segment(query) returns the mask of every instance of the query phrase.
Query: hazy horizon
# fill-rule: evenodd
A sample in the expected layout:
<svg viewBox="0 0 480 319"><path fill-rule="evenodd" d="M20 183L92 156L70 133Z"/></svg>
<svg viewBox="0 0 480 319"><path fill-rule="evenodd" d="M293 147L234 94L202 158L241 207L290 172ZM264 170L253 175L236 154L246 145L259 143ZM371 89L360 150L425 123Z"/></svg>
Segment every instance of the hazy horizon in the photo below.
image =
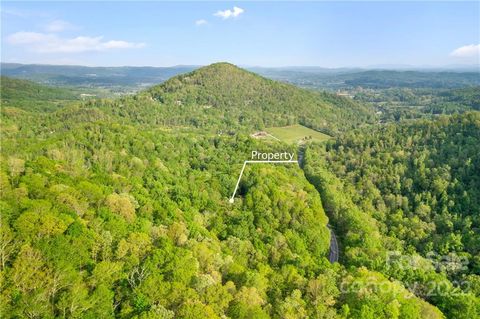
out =
<svg viewBox="0 0 480 319"><path fill-rule="evenodd" d="M438 66L428 65L378 65L356 66L347 66L329 67L318 65L294 65L274 66L252 65L238 65L228 61L219 61L206 64L186 64L164 65L93 65L71 64L36 63L21 63L17 62L1 61L0 64L11 64L27 66L29 65L61 67L75 67L98 68L164 68L187 67L202 67L217 63L230 63L242 68L251 69L259 68L264 69L284 69L289 70L296 69L300 70L304 69L343 70L392 70L396 71L423 70L457 70L462 71L466 70L471 71L476 71L480 72L480 66L475 64L453 65L442 65Z"/></svg>

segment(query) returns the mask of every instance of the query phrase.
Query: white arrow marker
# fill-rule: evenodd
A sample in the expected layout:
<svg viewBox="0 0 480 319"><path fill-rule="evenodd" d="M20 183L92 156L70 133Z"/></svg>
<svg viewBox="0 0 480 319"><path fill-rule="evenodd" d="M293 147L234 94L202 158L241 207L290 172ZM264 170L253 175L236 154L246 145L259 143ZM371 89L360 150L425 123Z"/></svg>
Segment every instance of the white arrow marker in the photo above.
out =
<svg viewBox="0 0 480 319"><path fill-rule="evenodd" d="M298 161L290 160L277 161L259 160L246 160L243 165L238 179L234 190L232 195L230 199L229 198L229 203L234 203L234 201L235 195L238 189L240 181L247 163L295 163L299 164L299 162Z"/></svg>

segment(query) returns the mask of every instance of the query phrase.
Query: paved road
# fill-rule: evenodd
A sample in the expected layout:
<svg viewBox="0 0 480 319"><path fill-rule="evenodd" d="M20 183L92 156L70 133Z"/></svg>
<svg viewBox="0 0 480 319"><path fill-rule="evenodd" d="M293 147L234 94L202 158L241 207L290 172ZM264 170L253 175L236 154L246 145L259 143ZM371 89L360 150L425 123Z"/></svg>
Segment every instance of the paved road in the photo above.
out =
<svg viewBox="0 0 480 319"><path fill-rule="evenodd" d="M301 168L303 165L303 159L304 155L303 152L299 152L298 155L298 163Z"/></svg>
<svg viewBox="0 0 480 319"><path fill-rule="evenodd" d="M304 155L305 150L304 147L299 147L298 151L298 155L297 158L299 167L303 169L303 165Z"/></svg>
<svg viewBox="0 0 480 319"><path fill-rule="evenodd" d="M330 246L329 260L331 263L338 262L339 252L337 239L335 234L333 230L329 227L331 235Z"/></svg>

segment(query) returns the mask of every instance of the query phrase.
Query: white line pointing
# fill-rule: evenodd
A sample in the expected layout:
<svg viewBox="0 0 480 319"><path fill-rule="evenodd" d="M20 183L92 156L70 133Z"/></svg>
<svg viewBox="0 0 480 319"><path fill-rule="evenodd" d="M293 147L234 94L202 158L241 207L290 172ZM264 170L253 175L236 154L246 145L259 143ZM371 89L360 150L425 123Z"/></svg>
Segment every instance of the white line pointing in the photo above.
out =
<svg viewBox="0 0 480 319"><path fill-rule="evenodd" d="M267 160L246 160L243 165L233 193L230 199L229 200L230 203L234 203L234 198L239 186L240 181L247 163L297 163L298 165L298 161L290 160L271 161Z"/></svg>

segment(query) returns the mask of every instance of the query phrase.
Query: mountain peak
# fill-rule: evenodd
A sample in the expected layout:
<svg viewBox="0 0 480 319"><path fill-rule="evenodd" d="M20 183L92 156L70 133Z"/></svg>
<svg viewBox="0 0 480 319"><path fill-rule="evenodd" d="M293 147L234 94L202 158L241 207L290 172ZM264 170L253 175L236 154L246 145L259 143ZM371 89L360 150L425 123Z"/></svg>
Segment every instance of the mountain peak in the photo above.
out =
<svg viewBox="0 0 480 319"><path fill-rule="evenodd" d="M206 66L200 68L197 70L208 69L220 69L225 68L236 69L240 69L239 67L231 63L222 61L223 62L216 62Z"/></svg>
<svg viewBox="0 0 480 319"><path fill-rule="evenodd" d="M261 76L241 68L233 64L226 62L218 62L200 68L193 71L189 73L178 76L180 78L202 77L203 76L211 77L222 76L228 77L237 76L241 74L255 77L261 78Z"/></svg>

